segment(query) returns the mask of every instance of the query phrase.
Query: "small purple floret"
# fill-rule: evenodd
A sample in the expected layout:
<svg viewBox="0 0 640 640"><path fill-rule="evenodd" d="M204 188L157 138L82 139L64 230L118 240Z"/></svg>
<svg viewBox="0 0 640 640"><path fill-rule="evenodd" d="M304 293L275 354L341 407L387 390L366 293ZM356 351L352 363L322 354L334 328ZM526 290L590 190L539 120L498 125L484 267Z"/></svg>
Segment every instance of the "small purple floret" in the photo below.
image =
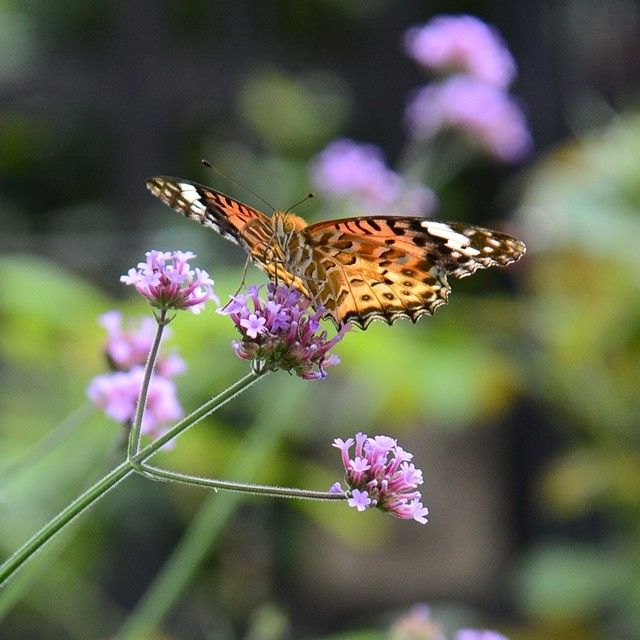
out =
<svg viewBox="0 0 640 640"><path fill-rule="evenodd" d="M231 318L241 335L241 339L232 342L233 349L240 358L253 361L256 367L273 370L284 369L306 379L319 379L327 377L325 368L340 363L337 355L328 353L342 338L350 326L344 324L333 338L329 339L326 331L320 331L320 321L324 312L322 308L313 311L310 301L295 289L270 283L267 287L267 300L260 299L260 287L252 286L247 288L247 293L232 296L230 303L217 311Z"/></svg>
<svg viewBox="0 0 640 640"><path fill-rule="evenodd" d="M247 336L253 339L257 338L258 334L266 332L267 330L264 325L266 324L266 319L263 317L259 317L252 313L248 318L242 318L240 322L241 325L245 330Z"/></svg>
<svg viewBox="0 0 640 640"><path fill-rule="evenodd" d="M344 495L345 493L339 482L336 482L330 487L329 492L331 494L335 494Z"/></svg>
<svg viewBox="0 0 640 640"><path fill-rule="evenodd" d="M382 435L370 439L365 433L357 433L355 439L349 438L345 441L339 438L334 439L333 446L341 451L342 463L346 473L345 479L347 486L348 504L362 512L367 508L376 507L397 517L405 519L412 519L424 525L427 521L428 510L421 502L421 494L416 488L423 483L422 472L409 462L414 456L398 446L395 439ZM332 494L343 490L337 482L331 489ZM349 457L354 446L354 457Z"/></svg>
<svg viewBox="0 0 640 640"><path fill-rule="evenodd" d="M131 268L126 275L121 276L120 281L126 284L134 286L140 294L147 298L152 305L161 309L183 310L188 309L194 313L199 313L209 299L218 303L218 299L212 289L213 281L209 276L207 272L198 268L191 269L188 261L196 257L192 252L175 251L171 252L162 252L153 250L146 253L147 258L146 262L140 262L135 269Z"/></svg>
<svg viewBox="0 0 640 640"><path fill-rule="evenodd" d="M372 499L368 496L368 492L366 491L363 492L357 489L352 489L351 496L348 500L348 504L349 506L357 508L358 511L363 511L373 503Z"/></svg>

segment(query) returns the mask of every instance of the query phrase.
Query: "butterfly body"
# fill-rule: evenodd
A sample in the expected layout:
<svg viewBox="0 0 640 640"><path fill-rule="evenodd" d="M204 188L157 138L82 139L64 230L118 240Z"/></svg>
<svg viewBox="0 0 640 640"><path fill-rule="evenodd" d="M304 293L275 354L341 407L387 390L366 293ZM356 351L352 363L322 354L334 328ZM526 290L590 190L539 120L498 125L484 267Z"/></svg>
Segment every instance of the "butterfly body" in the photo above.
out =
<svg viewBox="0 0 640 640"><path fill-rule="evenodd" d="M181 214L217 231L224 237L242 246L256 265L267 273L271 279L294 287L326 310L325 316L338 325L349 322L364 329L375 319L391 324L403 316L414 322L424 314L433 314L436 308L446 303L450 289L446 276L465 277L480 268L506 265L521 258L526 249L522 242L505 234L463 223L443 223L416 217L366 216L327 221L310 225L294 213L276 212L270 216L208 187L185 180L161 176L148 179L147 185L151 192Z"/></svg>

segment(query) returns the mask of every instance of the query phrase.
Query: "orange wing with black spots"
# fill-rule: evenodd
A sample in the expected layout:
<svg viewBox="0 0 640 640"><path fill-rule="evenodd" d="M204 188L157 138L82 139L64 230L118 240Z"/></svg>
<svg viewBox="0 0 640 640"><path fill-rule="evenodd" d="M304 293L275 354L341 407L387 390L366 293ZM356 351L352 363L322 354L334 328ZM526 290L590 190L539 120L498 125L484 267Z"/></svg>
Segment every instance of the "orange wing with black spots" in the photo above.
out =
<svg viewBox="0 0 640 640"><path fill-rule="evenodd" d="M424 314L431 314L441 305L446 303L450 289L446 276L464 277L481 268L506 265L521 258L525 251L524 243L505 234L462 223L444 223L414 217L365 216L310 225L301 232L313 252L312 264L318 265L318 273L313 281L319 283L317 288L309 287L320 303L329 310L328 314L336 323L351 322L365 329L376 318L390 324L405 316L414 322Z"/></svg>

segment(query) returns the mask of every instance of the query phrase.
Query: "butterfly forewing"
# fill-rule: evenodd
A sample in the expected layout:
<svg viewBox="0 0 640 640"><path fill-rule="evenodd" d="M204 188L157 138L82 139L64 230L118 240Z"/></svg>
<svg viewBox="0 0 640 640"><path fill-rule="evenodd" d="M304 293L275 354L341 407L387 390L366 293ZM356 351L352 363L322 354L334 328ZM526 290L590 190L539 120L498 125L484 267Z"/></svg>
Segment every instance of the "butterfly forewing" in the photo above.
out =
<svg viewBox="0 0 640 640"><path fill-rule="evenodd" d="M188 181L162 176L149 178L146 185L151 192L179 213L217 231L224 237L238 244L244 245L250 254L262 255L273 239L270 218L262 212L221 193L202 185Z"/></svg>
<svg viewBox="0 0 640 640"><path fill-rule="evenodd" d="M284 266L284 255L280 246L274 242L274 235L270 217L260 211L217 191L203 185L186 180L163 176L147 179L147 186L150 192L179 213L198 222L206 227L212 228L224 237L244 247L252 261L269 275L271 279L297 288L305 295L310 296L304 283Z"/></svg>
<svg viewBox="0 0 640 640"><path fill-rule="evenodd" d="M521 258L526 251L523 243L505 234L459 222L449 223L431 221L416 217L366 216L323 222L307 226L299 217L291 233L278 232L271 218L258 210L203 185L175 178L157 177L148 180L147 185L151 192L180 213L218 231L221 235L243 246L253 261L275 281L296 287L317 306L322 305L326 311L325 316L338 325L349 322L365 328L375 319L391 324L403 316L414 322L423 315L434 313L435 309L446 302L450 290L446 276L464 277L481 268L507 265Z"/></svg>

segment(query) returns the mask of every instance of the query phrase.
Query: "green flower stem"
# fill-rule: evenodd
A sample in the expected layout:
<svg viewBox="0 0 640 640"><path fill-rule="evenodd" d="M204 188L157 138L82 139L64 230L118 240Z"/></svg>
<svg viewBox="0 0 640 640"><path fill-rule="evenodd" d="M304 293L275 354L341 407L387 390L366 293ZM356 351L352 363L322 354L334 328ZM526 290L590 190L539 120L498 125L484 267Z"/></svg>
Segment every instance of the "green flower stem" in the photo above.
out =
<svg viewBox="0 0 640 640"><path fill-rule="evenodd" d="M140 448L141 432L142 421L144 413L150 381L152 376L160 345L164 328L168 324L167 317L167 310L163 308L156 317L158 326L152 347L148 355L145 367L142 385L136 408L135 418L129 435L128 444L128 452L127 456L130 461L137 454Z"/></svg>
<svg viewBox="0 0 640 640"><path fill-rule="evenodd" d="M314 500L343 500L347 498L347 494L335 494L322 491L301 489L275 486L228 481L191 475L144 464L141 466L149 477L164 480L172 480L190 485L236 492L283 498L300 498Z"/></svg>
<svg viewBox="0 0 640 640"><path fill-rule="evenodd" d="M158 451L161 447L234 398L266 374L267 370L253 370L249 373L186 417L163 435L144 448L135 455L118 466L83 493L52 519L38 532L0 566L0 587L50 539L77 516L108 492L126 477L134 472L139 465Z"/></svg>
<svg viewBox="0 0 640 640"><path fill-rule="evenodd" d="M436 191L440 190L447 185L463 170L467 167L474 154L466 141L450 133L445 132L438 135L431 141L414 140L407 146L402 157L399 162L401 173L407 178L414 181L423 182Z"/></svg>

